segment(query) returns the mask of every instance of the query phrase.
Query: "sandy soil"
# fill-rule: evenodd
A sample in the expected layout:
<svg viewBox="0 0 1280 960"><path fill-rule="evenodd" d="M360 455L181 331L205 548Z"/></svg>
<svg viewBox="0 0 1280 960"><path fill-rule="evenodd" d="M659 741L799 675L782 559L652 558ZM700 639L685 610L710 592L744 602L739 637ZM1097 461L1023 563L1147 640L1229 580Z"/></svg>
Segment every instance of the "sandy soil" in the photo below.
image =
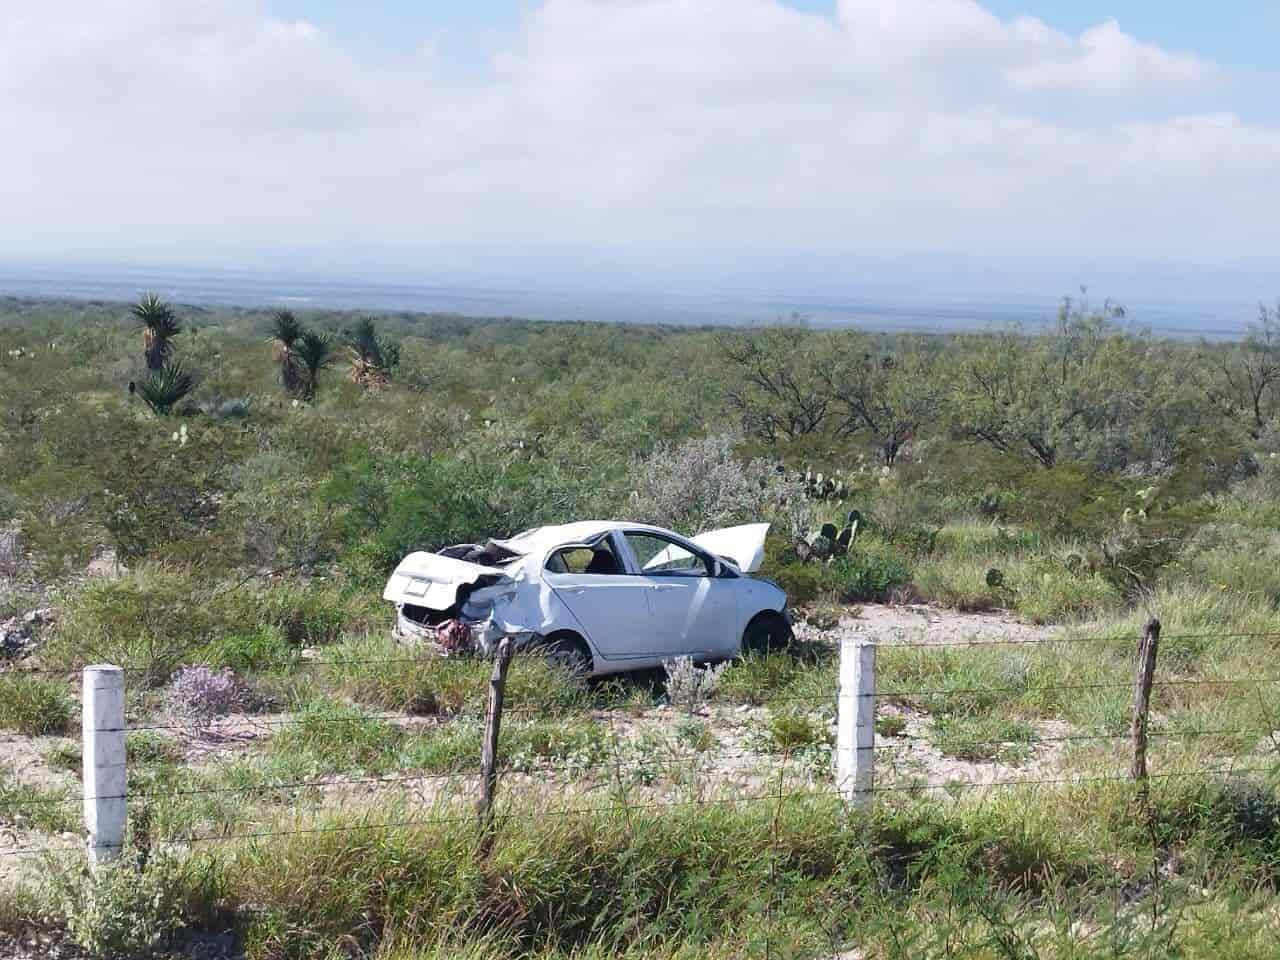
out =
<svg viewBox="0 0 1280 960"><path fill-rule="evenodd" d="M1020 622L1007 613L963 613L922 605L889 605L868 604L861 607L858 616L843 618L839 626L833 633L836 639L851 636L858 636L880 643L925 643L948 644L995 640L1021 642L1033 642L1048 639L1056 633L1058 628L1030 625Z"/></svg>

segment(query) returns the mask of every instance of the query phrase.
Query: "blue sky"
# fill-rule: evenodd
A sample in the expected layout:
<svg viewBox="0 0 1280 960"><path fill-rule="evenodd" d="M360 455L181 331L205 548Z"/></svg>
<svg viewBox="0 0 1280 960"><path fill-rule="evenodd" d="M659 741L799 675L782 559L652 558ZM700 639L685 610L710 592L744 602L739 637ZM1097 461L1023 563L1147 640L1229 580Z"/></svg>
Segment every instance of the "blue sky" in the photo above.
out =
<svg viewBox="0 0 1280 960"><path fill-rule="evenodd" d="M1039 17L1058 29L1075 33L1108 18L1116 18L1125 30L1166 47L1195 51L1226 66L1249 69L1274 66L1280 29L1280 4L1274 0L1148 0L1121 2L1105 0L987 0L983 6L1004 18L1026 15ZM307 19L341 34L367 50L410 50L424 35L443 34L455 36L475 56L482 56L489 43L514 30L523 11L537 4L530 0L360 0L270 0L269 7L280 16ZM782 0L787 6L813 13L831 15L836 0Z"/></svg>
<svg viewBox="0 0 1280 960"><path fill-rule="evenodd" d="M268 252L297 264L503 274L588 281L602 262L628 277L774 277L810 288L834 280L854 286L895 273L911 285L1033 260L1067 290L1069 277L1140 270L1197 281L1197 266L1253 264L1261 274L1280 276L1280 97L1280 0L790 0L303 0L11 0L0 3L0 141L24 146L0 153L0 256L128 256L135 260L254 265ZM856 259L878 265L861 272L841 269Z"/></svg>

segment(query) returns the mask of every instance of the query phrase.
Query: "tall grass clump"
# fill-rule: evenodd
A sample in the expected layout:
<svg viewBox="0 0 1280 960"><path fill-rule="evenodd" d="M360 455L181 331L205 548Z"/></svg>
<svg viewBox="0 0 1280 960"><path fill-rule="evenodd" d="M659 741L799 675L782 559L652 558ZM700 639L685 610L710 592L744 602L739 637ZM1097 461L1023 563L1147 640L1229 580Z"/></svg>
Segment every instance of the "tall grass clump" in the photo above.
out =
<svg viewBox="0 0 1280 960"><path fill-rule="evenodd" d="M389 711L406 712L422 716L447 716L465 712L480 713L485 705L492 662L482 657L443 657L431 650L400 645L385 633L373 633L347 637L343 642L325 650L311 670L316 686L366 705ZM580 681L549 664L541 650L526 650L514 657L507 676L505 699L511 711L526 714L580 709L588 705L589 693Z"/></svg>
<svg viewBox="0 0 1280 960"><path fill-rule="evenodd" d="M0 729L7 729L28 736L60 735L70 731L76 706L65 681L39 675L11 672L0 675Z"/></svg>
<svg viewBox="0 0 1280 960"><path fill-rule="evenodd" d="M1197 889L1197 903L1230 902L1228 874L1247 886L1266 876L1277 842L1275 791L1262 782L1153 784L1149 821L1133 817L1133 788L1123 783L1008 791L954 800L904 798L855 816L831 795L789 796L785 802L692 803L654 810L611 807L538 817L521 815L523 798L512 798L500 810L492 858L478 857L478 833L460 806L385 806L375 811L321 812L286 821L293 830L263 842L200 851L187 872L188 901L213 901L239 918L250 955L270 960L329 957L337 944L362 955L429 956L447 947L550 958L597 956L744 956L775 949L810 956L857 946L874 956L945 956L927 944L940 935L963 955L982 956L998 930L1038 945L1037 956L1081 956L1099 936L1135 945L1132 916L1157 916L1161 933L1177 949L1157 956L1212 958L1194 946L1206 933L1181 908L1188 885ZM1179 865L1158 893L1149 882L1155 854ZM1131 891L1129 913L1113 911L1116 889ZM217 878L195 897L190 877ZM951 913L962 902L968 919L957 924Z"/></svg>

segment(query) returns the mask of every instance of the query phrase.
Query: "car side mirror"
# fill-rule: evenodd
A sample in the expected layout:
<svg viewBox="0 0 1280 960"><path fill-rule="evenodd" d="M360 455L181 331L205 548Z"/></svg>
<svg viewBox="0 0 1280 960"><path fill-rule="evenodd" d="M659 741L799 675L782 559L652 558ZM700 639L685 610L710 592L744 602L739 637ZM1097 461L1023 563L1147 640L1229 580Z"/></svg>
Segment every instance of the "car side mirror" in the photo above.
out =
<svg viewBox="0 0 1280 960"><path fill-rule="evenodd" d="M710 576L713 578L719 578L723 576L724 568L720 560L713 558L710 565Z"/></svg>

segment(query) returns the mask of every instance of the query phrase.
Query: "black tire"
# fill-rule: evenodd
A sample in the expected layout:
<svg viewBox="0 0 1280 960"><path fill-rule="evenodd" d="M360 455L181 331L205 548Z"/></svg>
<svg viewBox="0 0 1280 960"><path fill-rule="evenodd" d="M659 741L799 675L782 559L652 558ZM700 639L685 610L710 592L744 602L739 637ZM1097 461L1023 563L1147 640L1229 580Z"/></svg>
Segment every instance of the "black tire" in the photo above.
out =
<svg viewBox="0 0 1280 960"><path fill-rule="evenodd" d="M789 646L793 638L792 629L781 614L772 611L759 614L751 620L744 632L741 646L743 655L752 653L763 654L785 649Z"/></svg>
<svg viewBox="0 0 1280 960"><path fill-rule="evenodd" d="M577 679L584 679L591 675L593 667L593 659L589 649L582 639L573 634L552 634L543 644L544 655L549 666L562 670Z"/></svg>

